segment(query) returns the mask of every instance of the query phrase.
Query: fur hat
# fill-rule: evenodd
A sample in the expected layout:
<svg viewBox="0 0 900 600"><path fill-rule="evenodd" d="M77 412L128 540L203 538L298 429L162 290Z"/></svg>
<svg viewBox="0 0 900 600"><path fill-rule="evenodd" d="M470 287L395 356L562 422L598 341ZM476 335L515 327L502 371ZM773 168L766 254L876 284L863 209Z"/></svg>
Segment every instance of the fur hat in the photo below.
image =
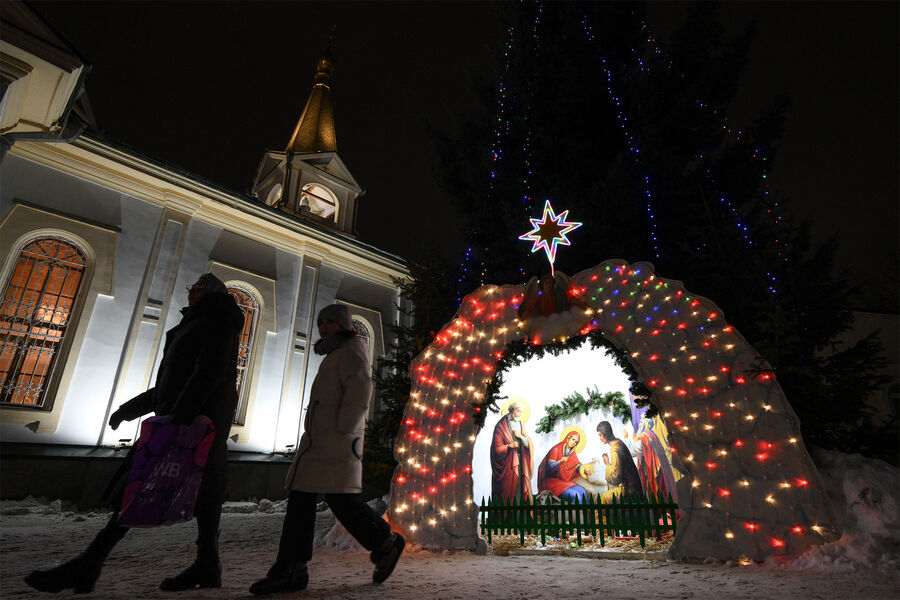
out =
<svg viewBox="0 0 900 600"><path fill-rule="evenodd" d="M340 326L343 331L353 331L352 319L350 311L346 305L340 304L332 304L323 308L318 315L317 321L326 320L332 321Z"/></svg>

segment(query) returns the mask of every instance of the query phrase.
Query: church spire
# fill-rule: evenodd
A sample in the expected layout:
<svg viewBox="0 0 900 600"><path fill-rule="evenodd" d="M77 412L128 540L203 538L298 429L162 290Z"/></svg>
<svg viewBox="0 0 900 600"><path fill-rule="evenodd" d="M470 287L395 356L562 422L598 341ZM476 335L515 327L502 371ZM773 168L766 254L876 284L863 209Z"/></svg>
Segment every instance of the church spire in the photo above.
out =
<svg viewBox="0 0 900 600"><path fill-rule="evenodd" d="M335 64L335 60L331 52L332 33L327 47L317 62L317 67L312 90L285 151L295 153L309 153L333 151L337 150L331 93L331 88Z"/></svg>

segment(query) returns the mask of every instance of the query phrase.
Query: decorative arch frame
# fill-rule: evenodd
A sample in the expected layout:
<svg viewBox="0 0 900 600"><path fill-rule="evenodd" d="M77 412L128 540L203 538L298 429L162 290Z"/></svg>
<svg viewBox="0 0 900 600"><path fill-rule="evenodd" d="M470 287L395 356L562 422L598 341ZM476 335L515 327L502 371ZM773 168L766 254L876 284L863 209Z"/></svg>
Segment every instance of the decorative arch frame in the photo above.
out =
<svg viewBox="0 0 900 600"><path fill-rule="evenodd" d="M374 368L374 359L375 355L374 346L374 341L375 329L370 321L363 316L352 312L353 308L351 305L351 315L354 325L358 324L364 328L366 334L365 338L367 343L368 360L370 368Z"/></svg>
<svg viewBox="0 0 900 600"><path fill-rule="evenodd" d="M40 322L46 325L36 327L44 334L37 334L33 332L35 326L29 318L26 330L11 325L7 331L9 335L17 334L25 339L44 339L43 343L32 347L29 342L27 356L45 355L49 347L49 359L42 374L38 374L40 385L35 391L39 392L33 402L27 401L31 393L27 392L22 402L4 402L3 406L48 411L53 409L53 392L56 387L74 331L77 327L81 308L84 303L85 290L89 288L93 265L95 261L92 250L87 243L79 239L80 243L73 240L76 236L57 233L34 233L18 240L9 256L0 281L0 300L3 304L22 307L23 297L14 302L6 297L23 255L30 246L43 242L48 242L72 249L75 254L71 259L53 260L53 265L46 273L47 278L41 289L35 289L38 293L37 299L43 300L47 294L54 298L54 305L48 308L33 306ZM58 267L67 269L56 293L44 287ZM64 292L70 281L69 271L77 272L74 289L70 291L69 306L60 309L59 302L65 302ZM32 372L34 377L41 359L36 357ZM27 271L30 282L38 261ZM52 342L52 331L57 331L59 336L56 342ZM9 381L9 391L16 389L17 385ZM19 317L7 315L14 322L19 321ZM21 347L21 343L4 347L8 348ZM25 290L32 289L29 282ZM62 265L69 262L68 268ZM35 347L40 348L33 353ZM32 389L30 383L27 389Z"/></svg>
<svg viewBox="0 0 900 600"><path fill-rule="evenodd" d="M282 183L277 183L272 186L267 195L265 199L265 204L269 206L275 206L281 201L282 197Z"/></svg>
<svg viewBox="0 0 900 600"><path fill-rule="evenodd" d="M590 307L581 335L596 330L625 353L665 420L673 447L687 475L678 499L683 513L669 556L676 559L764 560L771 555L800 554L813 545L834 541L839 535L826 494L800 436L799 423L771 369L710 300L689 293L681 282L657 277L651 264L610 260L571 277L572 292ZM393 451L398 463L392 481L388 516L393 526L426 547L475 549L478 545L478 507L472 499L472 455L480 420L474 417L484 408L486 393L508 342L527 339L517 315L526 285L485 285L465 297L456 315L411 364L412 389Z"/></svg>
<svg viewBox="0 0 900 600"><path fill-rule="evenodd" d="M245 315L245 323L241 332L242 341L239 359L239 368L242 358L244 361L242 378L240 382L238 405L234 419L234 423L238 425L245 425L248 407L252 392L254 368L258 353L258 331L263 310L265 305L259 290L251 284L241 280L229 280L224 283L230 295L234 289L248 295L254 304L251 323L247 324ZM246 343L242 340L246 336Z"/></svg>
<svg viewBox="0 0 900 600"><path fill-rule="evenodd" d="M340 202L335 194L330 188L323 184L315 181L311 181L303 185L301 189L301 195L300 206L305 206L314 214L327 221L331 221L337 223L340 216ZM315 211L310 201L310 197L314 203L329 205L333 207L333 211L327 215L322 215Z"/></svg>

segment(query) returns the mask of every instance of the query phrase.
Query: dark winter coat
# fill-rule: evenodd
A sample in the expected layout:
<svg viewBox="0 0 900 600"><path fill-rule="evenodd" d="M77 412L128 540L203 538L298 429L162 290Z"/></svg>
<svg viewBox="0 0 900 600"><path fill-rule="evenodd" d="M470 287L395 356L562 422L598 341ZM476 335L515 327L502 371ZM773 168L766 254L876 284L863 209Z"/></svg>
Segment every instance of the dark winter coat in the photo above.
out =
<svg viewBox="0 0 900 600"><path fill-rule="evenodd" d="M189 423L198 415L205 415L211 419L215 427L215 438L208 457L198 503L225 501L225 472L227 461L227 440L237 404L236 375L240 333L244 322L243 314L230 294L210 294L201 298L195 305L182 309L182 321L167 332L163 355L157 374L155 386L123 404L117 411L126 420L131 420L152 412L158 415L173 415L176 422Z"/></svg>
<svg viewBox="0 0 900 600"><path fill-rule="evenodd" d="M363 442L365 419L372 393L372 384L366 344L359 336L353 336L327 355L321 364L312 386L302 435L295 458L286 478L286 487L292 490L323 493L361 493Z"/></svg>

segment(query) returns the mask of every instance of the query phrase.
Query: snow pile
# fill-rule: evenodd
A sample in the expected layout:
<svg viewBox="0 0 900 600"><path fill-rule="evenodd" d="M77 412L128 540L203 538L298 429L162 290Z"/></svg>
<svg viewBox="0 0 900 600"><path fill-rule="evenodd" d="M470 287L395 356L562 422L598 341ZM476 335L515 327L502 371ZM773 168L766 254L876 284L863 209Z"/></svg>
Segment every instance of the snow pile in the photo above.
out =
<svg viewBox="0 0 900 600"><path fill-rule="evenodd" d="M28 515L32 514L64 516L69 517L74 515L76 508L73 503L56 499L51 502L45 497L35 498L28 495L25 499L18 501L4 500L0 506L0 515L7 516ZM88 516L93 516L93 513L89 513Z"/></svg>
<svg viewBox="0 0 900 600"><path fill-rule="evenodd" d="M866 458L858 454L847 454L814 448L811 452L834 510L838 525L844 535L836 542L814 547L794 560L780 565L786 569L813 569L832 572L853 572L868 569L875 569L888 573L898 573L900 566L900 470L880 460Z"/></svg>
<svg viewBox="0 0 900 600"><path fill-rule="evenodd" d="M314 540L314 549L343 551L348 550L365 551L337 520L325 502L320 502L317 506ZM256 500L252 499L246 501L236 502L226 502L223 508L223 513L230 514L256 515L261 514L285 514L287 506L287 499L275 501L267 499ZM383 515L387 506L387 497L370 500L367 504L379 515Z"/></svg>
<svg viewBox="0 0 900 600"><path fill-rule="evenodd" d="M336 519L329 508L318 510L316 518L316 528L314 536L314 550L349 550L366 551ZM379 499L372 499L367 504L379 515L383 515L387 506L387 497ZM320 509L325 505L321 502Z"/></svg>

